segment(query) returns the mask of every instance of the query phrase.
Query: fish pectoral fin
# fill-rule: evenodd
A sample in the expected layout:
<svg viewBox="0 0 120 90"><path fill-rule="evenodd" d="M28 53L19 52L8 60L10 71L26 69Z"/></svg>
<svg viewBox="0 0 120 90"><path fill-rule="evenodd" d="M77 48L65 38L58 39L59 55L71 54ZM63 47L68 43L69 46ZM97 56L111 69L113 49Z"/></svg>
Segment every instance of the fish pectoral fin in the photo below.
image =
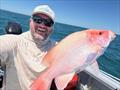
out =
<svg viewBox="0 0 120 90"><path fill-rule="evenodd" d="M58 90L63 90L67 85L70 81L70 79L71 81L75 73L74 71L73 73L62 75L58 77L55 78L55 83Z"/></svg>
<svg viewBox="0 0 120 90"><path fill-rule="evenodd" d="M91 69L92 67L92 69L97 75L99 72L99 67L97 61L95 60L96 61L89 66Z"/></svg>

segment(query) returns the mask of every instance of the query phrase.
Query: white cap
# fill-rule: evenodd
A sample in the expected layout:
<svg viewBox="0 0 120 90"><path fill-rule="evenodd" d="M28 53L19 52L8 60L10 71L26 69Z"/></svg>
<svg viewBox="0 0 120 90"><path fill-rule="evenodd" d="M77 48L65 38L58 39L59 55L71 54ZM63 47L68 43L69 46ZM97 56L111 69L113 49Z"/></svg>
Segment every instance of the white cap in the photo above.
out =
<svg viewBox="0 0 120 90"><path fill-rule="evenodd" d="M33 10L32 15L39 13L40 13L44 14L48 16L54 21L55 19L55 14L53 10L47 5L40 5L38 6Z"/></svg>

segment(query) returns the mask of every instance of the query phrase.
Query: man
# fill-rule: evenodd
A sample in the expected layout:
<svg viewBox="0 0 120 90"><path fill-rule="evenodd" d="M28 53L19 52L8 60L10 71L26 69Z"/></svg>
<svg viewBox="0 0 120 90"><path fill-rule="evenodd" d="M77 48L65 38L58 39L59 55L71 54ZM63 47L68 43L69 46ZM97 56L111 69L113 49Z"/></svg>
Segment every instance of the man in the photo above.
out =
<svg viewBox="0 0 120 90"><path fill-rule="evenodd" d="M20 35L6 35L0 36L0 59L2 63L6 65L6 73L7 74L6 78L6 82L4 82L4 88L6 88L9 90L30 90L30 86L35 79L40 75L40 73L47 68L42 62L42 58L44 57L48 50L52 48L56 43L53 41L49 39L52 32L53 27L55 18L55 15L52 9L47 5L42 5L38 6L34 9L30 19L30 31L28 31ZM15 73L13 74L13 71L11 70L15 70L17 72L17 76ZM17 77L19 81L19 82L15 79L13 79ZM14 67L15 65L15 69L10 68L13 67ZM19 83L20 83L20 85L16 84ZM7 71L8 70L9 68L9 71ZM54 85L53 88L55 87ZM14 75L10 75L12 74ZM14 82L14 86L13 84ZM12 77L13 76L15 77Z"/></svg>

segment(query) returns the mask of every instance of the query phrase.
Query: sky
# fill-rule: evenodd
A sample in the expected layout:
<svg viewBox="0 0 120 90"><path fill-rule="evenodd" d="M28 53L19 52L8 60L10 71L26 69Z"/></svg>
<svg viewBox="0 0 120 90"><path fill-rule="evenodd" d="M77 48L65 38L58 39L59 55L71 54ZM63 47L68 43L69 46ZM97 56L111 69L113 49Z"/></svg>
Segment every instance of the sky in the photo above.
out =
<svg viewBox="0 0 120 90"><path fill-rule="evenodd" d="M34 8L38 5L43 4L47 4L54 10L56 17L56 22L58 22L73 25L81 27L97 29L102 29L111 30L118 34L120 34L120 0L0 0L0 9L2 9L18 13L29 15L31 15L32 12Z"/></svg>

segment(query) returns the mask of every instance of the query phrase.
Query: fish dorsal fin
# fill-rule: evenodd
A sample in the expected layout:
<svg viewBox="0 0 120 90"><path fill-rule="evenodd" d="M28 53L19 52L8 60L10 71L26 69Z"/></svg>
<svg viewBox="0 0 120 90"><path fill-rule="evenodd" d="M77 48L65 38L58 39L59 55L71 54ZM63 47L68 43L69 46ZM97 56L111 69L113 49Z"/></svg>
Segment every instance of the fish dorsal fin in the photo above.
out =
<svg viewBox="0 0 120 90"><path fill-rule="evenodd" d="M72 73L63 75L56 78L55 77L55 82L58 90L64 90L64 89L67 85L72 79L75 73L75 72Z"/></svg>

